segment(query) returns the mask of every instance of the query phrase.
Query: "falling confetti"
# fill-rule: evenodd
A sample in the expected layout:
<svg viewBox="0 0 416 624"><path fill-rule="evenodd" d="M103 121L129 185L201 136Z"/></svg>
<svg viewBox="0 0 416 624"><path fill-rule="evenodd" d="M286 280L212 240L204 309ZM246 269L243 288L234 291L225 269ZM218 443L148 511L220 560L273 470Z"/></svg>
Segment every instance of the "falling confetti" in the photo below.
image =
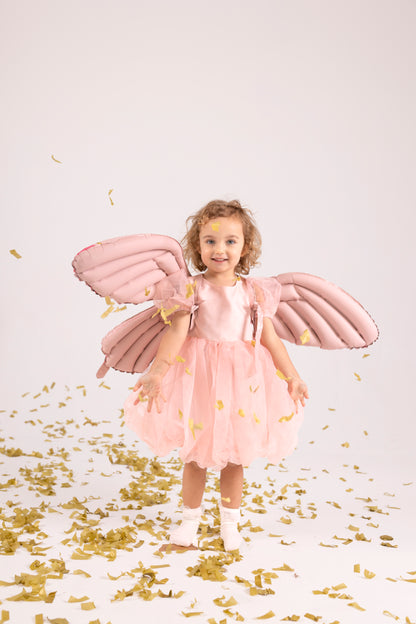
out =
<svg viewBox="0 0 416 624"><path fill-rule="evenodd" d="M14 257L18 259L22 258L22 257L15 249L11 249L10 251L9 249L10 254L14 256Z"/></svg>
<svg viewBox="0 0 416 624"><path fill-rule="evenodd" d="M62 162L54 157L54 155L51 155L51 158L57 163L62 164Z"/></svg>
<svg viewBox="0 0 416 624"><path fill-rule="evenodd" d="M302 345L303 345L310 341L310 333L308 329L304 329L306 330L301 334L300 338L299 336Z"/></svg>
<svg viewBox="0 0 416 624"><path fill-rule="evenodd" d="M110 189L108 192L108 194L112 207L114 204L114 203L111 197L111 195L114 189Z"/></svg>

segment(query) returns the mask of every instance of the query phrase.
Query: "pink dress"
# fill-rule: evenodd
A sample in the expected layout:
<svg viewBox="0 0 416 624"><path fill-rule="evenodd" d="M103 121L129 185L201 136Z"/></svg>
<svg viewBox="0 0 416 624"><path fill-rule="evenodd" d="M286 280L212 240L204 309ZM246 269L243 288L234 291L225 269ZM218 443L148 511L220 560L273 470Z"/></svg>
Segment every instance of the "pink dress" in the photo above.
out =
<svg viewBox="0 0 416 624"><path fill-rule="evenodd" d="M156 304L168 310L175 305L192 313L188 335L178 355L163 380L163 394L168 402L160 401L162 412L158 414L155 406L147 413L147 401L132 405L138 393L132 392L124 404L125 422L159 456L164 456L174 449L180 449L179 454L183 462L195 462L202 468L223 469L228 462L248 466L256 457L263 457L276 464L293 452L297 443L297 433L303 419L302 405L296 415L294 403L287 391L287 383L278 377L270 352L259 342L264 316L273 317L279 302L280 286L273 278L240 278L233 287L215 285L205 279L202 274L191 278L181 273L165 279L158 285Z"/></svg>

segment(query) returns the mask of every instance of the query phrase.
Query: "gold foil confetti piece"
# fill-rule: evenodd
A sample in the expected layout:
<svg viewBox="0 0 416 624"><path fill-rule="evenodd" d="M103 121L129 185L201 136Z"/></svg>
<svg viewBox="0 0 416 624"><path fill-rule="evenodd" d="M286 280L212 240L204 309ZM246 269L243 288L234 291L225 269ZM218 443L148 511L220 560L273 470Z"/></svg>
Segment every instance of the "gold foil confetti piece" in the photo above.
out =
<svg viewBox="0 0 416 624"><path fill-rule="evenodd" d="M360 564L355 564L354 567L354 572L356 573L360 573Z"/></svg>
<svg viewBox="0 0 416 624"><path fill-rule="evenodd" d="M385 615L391 617L396 620L396 621L400 619L399 616L397 616L386 610L383 611L383 615Z"/></svg>
<svg viewBox="0 0 416 624"><path fill-rule="evenodd" d="M276 369L276 373L279 378L285 381L287 381L291 378L285 376L279 369Z"/></svg>
<svg viewBox="0 0 416 624"><path fill-rule="evenodd" d="M279 422L286 422L290 421L293 417L294 416L294 412L293 412L288 416L284 416L279 419Z"/></svg>
<svg viewBox="0 0 416 624"><path fill-rule="evenodd" d="M366 569L365 568L364 573L365 578L370 579L374 578L376 575L376 574Z"/></svg>
<svg viewBox="0 0 416 624"><path fill-rule="evenodd" d="M68 600L69 603L73 603L82 602L88 600L89 600L89 598L88 596L84 596L80 598L76 598L72 594Z"/></svg>
<svg viewBox="0 0 416 624"><path fill-rule="evenodd" d="M101 314L101 318L106 318L114 309L114 305L112 304Z"/></svg>
<svg viewBox="0 0 416 624"><path fill-rule="evenodd" d="M15 249L11 249L10 251L9 249L9 253L15 257L17 259L21 259L22 257Z"/></svg>
<svg viewBox="0 0 416 624"><path fill-rule="evenodd" d="M365 436L368 436L368 433L365 429L363 432Z"/></svg>
<svg viewBox="0 0 416 624"><path fill-rule="evenodd" d="M253 339L252 341L251 339L251 344L254 348L256 344L256 341Z"/></svg>
<svg viewBox="0 0 416 624"><path fill-rule="evenodd" d="M404 580L403 581L412 583L416 583L416 579L406 579L400 576L400 580Z"/></svg>
<svg viewBox="0 0 416 624"><path fill-rule="evenodd" d="M184 611L180 612L186 617L189 617L202 615L205 613L203 612L191 612L185 613Z"/></svg>
<svg viewBox="0 0 416 624"><path fill-rule="evenodd" d="M51 158L57 163L62 164L62 162L55 158L53 154L52 153Z"/></svg>
<svg viewBox="0 0 416 624"><path fill-rule="evenodd" d="M222 400L217 400L215 406L216 409L221 410L224 408L224 405Z"/></svg>
<svg viewBox="0 0 416 624"><path fill-rule="evenodd" d="M185 368L185 373L186 373L191 376L192 376L192 373L188 367Z"/></svg>
<svg viewBox="0 0 416 624"><path fill-rule="evenodd" d="M336 411L336 409L334 408L328 408L329 411Z"/></svg>
<svg viewBox="0 0 416 624"><path fill-rule="evenodd" d="M146 297L149 296L150 292L150 289L147 287L145 287L145 295Z"/></svg>
<svg viewBox="0 0 416 624"><path fill-rule="evenodd" d="M269 619L276 616L274 612L270 610L270 611L261 616L256 617L255 619L258 620L262 620Z"/></svg>
<svg viewBox="0 0 416 624"><path fill-rule="evenodd" d="M96 608L94 602L84 602L82 603L81 604L81 609L84 610L91 610Z"/></svg>
<svg viewBox="0 0 416 624"><path fill-rule="evenodd" d="M257 425L258 424L260 423L260 419L257 417L255 413L253 413L253 417Z"/></svg>
<svg viewBox="0 0 416 624"><path fill-rule="evenodd" d="M381 540L386 541L390 541L394 539L392 536L388 535L381 535L380 538Z"/></svg>
<svg viewBox="0 0 416 624"><path fill-rule="evenodd" d="M72 571L72 574L81 575L85 576L85 577L89 578L92 576L89 573L83 570L79 569Z"/></svg>
<svg viewBox="0 0 416 624"><path fill-rule="evenodd" d="M231 502L231 498L229 497L221 497L221 501L222 500L229 503ZM229 606L231 606L230 604Z"/></svg>
<svg viewBox="0 0 416 624"><path fill-rule="evenodd" d="M37 398L42 395L41 394L41 393L38 393L32 397L35 399Z"/></svg>
<svg viewBox="0 0 416 624"><path fill-rule="evenodd" d="M372 354L369 353L366 353L361 357L364 358L368 357Z"/></svg>
<svg viewBox="0 0 416 624"><path fill-rule="evenodd" d="M316 616L312 614L308 613L305 613L304 616L305 618L310 619L317 622L318 622L320 618L321 620L321 616Z"/></svg>
<svg viewBox="0 0 416 624"><path fill-rule="evenodd" d="M114 303L111 298L112 297L106 296L105 299L106 304L109 306L110 306Z"/></svg>
<svg viewBox="0 0 416 624"><path fill-rule="evenodd" d="M345 448L349 448L350 445L349 442L346 442L340 445Z"/></svg>
<svg viewBox="0 0 416 624"><path fill-rule="evenodd" d="M300 618L301 617L294 614L292 616L288 616L284 618L282 618L282 621L291 621L295 622L299 621ZM338 624L340 623L333 622L330 624Z"/></svg>
<svg viewBox="0 0 416 624"><path fill-rule="evenodd" d="M114 204L114 203L111 197L111 193L112 193L114 189L110 189L108 192L108 194L112 207Z"/></svg>
<svg viewBox="0 0 416 624"><path fill-rule="evenodd" d="M346 589L347 587L348 586L344 583L341 583L335 586L332 586L332 589L336 591L338 591L342 589Z"/></svg>
<svg viewBox="0 0 416 624"><path fill-rule="evenodd" d="M8 610L2 610L1 615L1 617L0 624L2 624L8 621L9 621L10 617L9 612Z"/></svg>
<svg viewBox="0 0 416 624"><path fill-rule="evenodd" d="M305 329L305 330L301 335L299 338L301 342L302 346L303 345L310 341L310 333L308 329Z"/></svg>
<svg viewBox="0 0 416 624"><path fill-rule="evenodd" d="M186 286L186 298L190 298L194 294L196 286L196 281L192 282L194 283L187 283Z"/></svg>
<svg viewBox="0 0 416 624"><path fill-rule="evenodd" d="M239 409L238 411L238 415L242 417L245 417L245 413L243 409Z"/></svg>
<svg viewBox="0 0 416 624"><path fill-rule="evenodd" d="M258 386L255 388L253 388L250 384L249 388L251 392L255 393L259 388L259 386Z"/></svg>
<svg viewBox="0 0 416 624"><path fill-rule="evenodd" d="M228 600L223 595L222 597L214 599L213 600L214 604L221 607L229 607L237 605L238 603L235 599L235 598L231 596Z"/></svg>
<svg viewBox="0 0 416 624"><path fill-rule="evenodd" d="M185 359L182 356L178 355L176 356L175 357L176 361L181 363L185 363Z"/></svg>
<svg viewBox="0 0 416 624"><path fill-rule="evenodd" d="M350 606L356 609L361 611L365 611L366 609L360 606L358 603L354 602L352 603L348 603L348 606Z"/></svg>
<svg viewBox="0 0 416 624"><path fill-rule="evenodd" d="M179 409L178 408L179 418L182 419L183 417L183 412Z"/></svg>
<svg viewBox="0 0 416 624"><path fill-rule="evenodd" d="M211 224L211 225L213 231L217 231L218 233L220 224L219 222L215 222Z"/></svg>
<svg viewBox="0 0 416 624"><path fill-rule="evenodd" d="M35 624L44 624L44 619L43 614L36 614L35 617Z"/></svg>
<svg viewBox="0 0 416 624"><path fill-rule="evenodd" d="M360 375L354 372L354 374L355 378L359 381L361 381L361 379Z"/></svg>

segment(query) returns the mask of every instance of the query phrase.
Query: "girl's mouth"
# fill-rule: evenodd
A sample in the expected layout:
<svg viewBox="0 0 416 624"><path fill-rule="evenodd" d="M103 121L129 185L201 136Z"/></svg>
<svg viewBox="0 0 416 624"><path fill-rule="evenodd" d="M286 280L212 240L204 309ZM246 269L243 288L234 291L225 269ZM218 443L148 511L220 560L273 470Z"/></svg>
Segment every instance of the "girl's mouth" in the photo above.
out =
<svg viewBox="0 0 416 624"><path fill-rule="evenodd" d="M212 260L215 262L222 263L220 262L224 262L227 260L225 259L219 259L213 258Z"/></svg>

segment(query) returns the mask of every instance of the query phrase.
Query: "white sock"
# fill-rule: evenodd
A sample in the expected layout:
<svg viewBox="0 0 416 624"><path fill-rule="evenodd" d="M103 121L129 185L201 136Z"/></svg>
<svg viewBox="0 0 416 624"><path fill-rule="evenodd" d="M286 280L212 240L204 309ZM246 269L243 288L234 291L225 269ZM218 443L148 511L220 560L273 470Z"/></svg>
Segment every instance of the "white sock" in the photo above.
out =
<svg viewBox="0 0 416 624"><path fill-rule="evenodd" d="M197 533L199 526L202 511L201 507L193 509L184 506L182 514L182 520L181 525L170 532L170 543L183 546L197 545Z"/></svg>
<svg viewBox="0 0 416 624"><path fill-rule="evenodd" d="M240 508L235 509L223 507L221 502L219 506L220 511L221 525L220 535L224 543L224 547L226 551L236 550L240 547L242 540L238 527L238 521L240 518Z"/></svg>

